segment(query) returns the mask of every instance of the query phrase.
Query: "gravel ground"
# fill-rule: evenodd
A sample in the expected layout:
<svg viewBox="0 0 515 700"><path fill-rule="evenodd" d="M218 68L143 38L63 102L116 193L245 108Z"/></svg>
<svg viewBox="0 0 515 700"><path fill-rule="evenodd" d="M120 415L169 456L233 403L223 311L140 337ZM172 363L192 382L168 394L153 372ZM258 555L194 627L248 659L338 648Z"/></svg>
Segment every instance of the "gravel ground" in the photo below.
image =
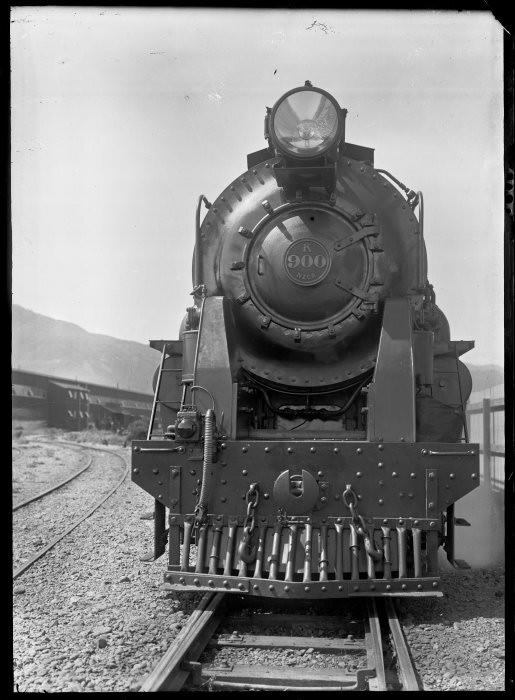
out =
<svg viewBox="0 0 515 700"><path fill-rule="evenodd" d="M202 595L194 593L167 593L160 590L166 557L147 565L138 559L152 546L152 521L141 520L138 516L153 509L153 500L128 480L104 505L14 583L13 609L14 659L14 687L24 692L114 691L118 692L135 691L186 622ZM400 605L404 626L425 690L504 690L504 570L498 569L456 572L449 567L441 574L445 598L403 601ZM318 652L300 655L275 650L267 663L275 665L323 666L326 662ZM48 508L44 520L47 527L62 511L61 501L58 508ZM119 472L118 460L111 457L104 461L104 469ZM227 659L241 657L241 650L226 649ZM64 445L51 446L65 462ZM130 459L129 448L109 448ZM258 652L253 663L261 663Z"/></svg>
<svg viewBox="0 0 515 700"><path fill-rule="evenodd" d="M123 472L124 466L119 458L93 451L89 453L82 449L62 446L50 447L42 444L30 450L28 463L32 462L30 452L38 450L43 453L55 454L54 459L58 457L57 452L62 452L60 461L70 460L70 454L75 453L75 468L67 469L68 475L78 470L80 462L84 465L89 457L93 458L91 466L79 476L61 488L13 513L13 568L16 569L27 561L29 557L65 531L67 527L95 504L108 491L113 487ZM36 473L40 478L35 490L39 492L60 480L48 474L48 464L36 465ZM25 482L18 496L23 501L34 489L29 486L25 493ZM47 480L46 483L40 470L47 466ZM20 458L21 465L19 471L24 471L23 464L26 460Z"/></svg>
<svg viewBox="0 0 515 700"><path fill-rule="evenodd" d="M64 480L86 464L88 455L72 448L66 449L61 445L58 451L50 445L45 445L25 438L23 442L19 441L13 449L13 468L12 472L13 494L13 506Z"/></svg>

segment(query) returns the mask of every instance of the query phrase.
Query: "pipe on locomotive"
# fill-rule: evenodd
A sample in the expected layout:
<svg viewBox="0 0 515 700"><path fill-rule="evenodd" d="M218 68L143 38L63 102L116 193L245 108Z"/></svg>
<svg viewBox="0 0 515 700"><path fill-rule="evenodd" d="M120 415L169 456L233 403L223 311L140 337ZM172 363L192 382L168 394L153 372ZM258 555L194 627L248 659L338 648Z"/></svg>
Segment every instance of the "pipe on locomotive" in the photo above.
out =
<svg viewBox="0 0 515 700"><path fill-rule="evenodd" d="M207 209L210 209L212 205L205 196L206 195L201 194L198 199L196 211L195 228L195 244L194 267L194 286L193 293L195 293L201 284L201 238L200 231L201 233L200 218L200 211L203 201Z"/></svg>

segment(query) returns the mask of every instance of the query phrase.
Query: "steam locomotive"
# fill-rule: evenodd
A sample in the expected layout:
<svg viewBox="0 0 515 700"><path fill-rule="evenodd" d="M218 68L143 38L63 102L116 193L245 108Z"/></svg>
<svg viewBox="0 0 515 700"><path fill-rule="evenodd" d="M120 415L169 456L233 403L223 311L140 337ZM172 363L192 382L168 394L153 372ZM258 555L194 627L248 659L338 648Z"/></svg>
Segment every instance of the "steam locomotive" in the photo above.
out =
<svg viewBox="0 0 515 700"><path fill-rule="evenodd" d="M273 598L328 598L366 596L440 596L438 550L442 544L452 564L466 565L453 557L455 524L454 502L479 485L479 446L468 442L465 407L472 385L469 371L458 358L474 346L473 341L453 341L428 279L423 227L423 198L388 172L374 168L374 150L345 140L346 109L342 109L332 95L308 82L286 93L265 113L266 148L247 155L247 171L229 184L212 204L203 195L198 199L193 267L193 305L188 308L177 340L153 340L150 345L162 354L154 379L154 403L147 439L132 443L132 480L155 498L153 558L168 552L167 587L179 590L213 590ZM208 210L200 224L202 205Z"/></svg>

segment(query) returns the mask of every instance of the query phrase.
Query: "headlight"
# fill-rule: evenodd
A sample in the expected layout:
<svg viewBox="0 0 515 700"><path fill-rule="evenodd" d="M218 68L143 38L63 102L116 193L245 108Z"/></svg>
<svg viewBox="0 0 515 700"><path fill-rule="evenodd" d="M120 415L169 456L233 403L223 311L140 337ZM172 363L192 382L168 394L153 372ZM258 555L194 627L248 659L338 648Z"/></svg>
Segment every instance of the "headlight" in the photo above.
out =
<svg viewBox="0 0 515 700"><path fill-rule="evenodd" d="M299 158L311 158L321 156L337 144L341 137L342 129L341 109L335 99L328 93L320 89L309 86L294 89L281 97L275 105L270 116L270 134L276 147L287 155Z"/></svg>

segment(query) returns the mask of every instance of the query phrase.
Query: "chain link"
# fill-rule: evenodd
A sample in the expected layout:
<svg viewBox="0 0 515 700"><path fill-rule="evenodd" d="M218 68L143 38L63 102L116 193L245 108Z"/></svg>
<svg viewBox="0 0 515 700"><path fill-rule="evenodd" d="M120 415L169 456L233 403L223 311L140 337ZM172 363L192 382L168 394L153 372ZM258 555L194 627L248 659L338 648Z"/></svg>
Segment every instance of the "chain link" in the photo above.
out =
<svg viewBox="0 0 515 700"><path fill-rule="evenodd" d="M350 511L352 519L351 525L355 530L363 539L366 552L375 560L378 560L382 558L382 552L375 549L374 544L369 535L365 521L362 515L358 513L357 508L358 500L350 484L347 484L344 492L342 496L343 501Z"/></svg>
<svg viewBox="0 0 515 700"><path fill-rule="evenodd" d="M247 509L247 513L243 525L243 530L241 542L238 548L238 555L244 562L249 563L255 560L257 548L256 545L252 545L252 534L255 528L255 510L259 502L259 496L258 483L252 483L246 495Z"/></svg>
<svg viewBox="0 0 515 700"><path fill-rule="evenodd" d="M249 488L246 495L247 508L247 512L243 526L244 531L251 535L255 528L255 510L259 502L259 496L258 483L252 483Z"/></svg>

